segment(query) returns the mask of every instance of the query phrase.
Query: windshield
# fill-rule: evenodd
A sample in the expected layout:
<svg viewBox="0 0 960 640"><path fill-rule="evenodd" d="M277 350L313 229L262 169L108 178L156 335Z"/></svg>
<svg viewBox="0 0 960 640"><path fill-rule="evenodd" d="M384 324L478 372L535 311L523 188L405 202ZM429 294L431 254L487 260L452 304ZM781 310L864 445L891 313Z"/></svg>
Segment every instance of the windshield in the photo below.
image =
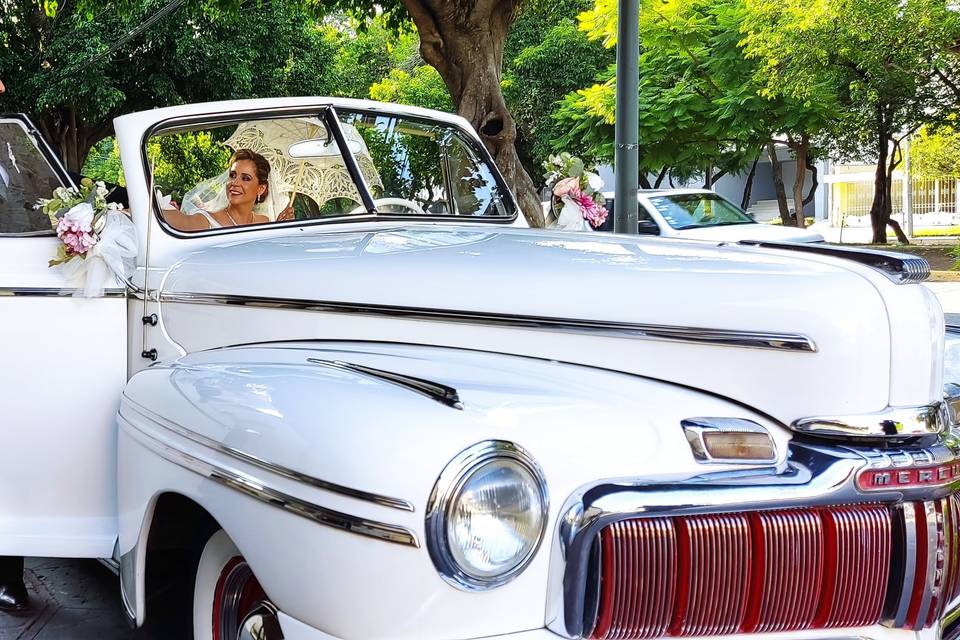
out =
<svg viewBox="0 0 960 640"><path fill-rule="evenodd" d="M652 197L648 199L651 203L670 226L677 230L750 223L755 222L750 216L728 201L713 193L695 193L691 194L680 194Z"/></svg>
<svg viewBox="0 0 960 640"><path fill-rule="evenodd" d="M514 204L479 145L453 125L425 118L350 111L339 112L339 123L328 110L318 115L256 118L238 122L201 124L159 132L148 140L146 150L153 177L160 214L168 225L180 232L204 231L220 228L364 216L369 212L361 190L369 191L376 214L412 217L443 216L502 219L514 216Z"/></svg>
<svg viewBox="0 0 960 640"><path fill-rule="evenodd" d="M19 120L0 120L0 234L21 234L52 233L51 224L47 215L34 208L39 198L51 198L54 190L63 185L32 137L28 133Z"/></svg>

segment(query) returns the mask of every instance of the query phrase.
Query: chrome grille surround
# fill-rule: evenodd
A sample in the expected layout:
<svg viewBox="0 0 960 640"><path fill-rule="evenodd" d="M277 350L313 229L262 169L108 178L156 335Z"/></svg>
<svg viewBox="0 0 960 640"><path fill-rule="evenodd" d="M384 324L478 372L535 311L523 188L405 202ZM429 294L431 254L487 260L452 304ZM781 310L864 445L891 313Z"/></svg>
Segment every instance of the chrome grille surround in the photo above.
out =
<svg viewBox="0 0 960 640"><path fill-rule="evenodd" d="M599 483L582 488L567 501L560 515L551 568L551 591L548 600L547 626L558 635L570 638L588 637L595 632L601 597L596 563L602 554L598 549L604 531L629 531L677 529L677 522L701 522L703 517L731 519L745 512L750 520L781 520L777 526L801 527L805 509L828 513L835 535L848 535L854 528L872 519L876 541L888 540L895 548L892 557L901 557L901 564L891 563L890 585L899 577L911 587L895 594L882 587L883 612L876 611L877 600L866 610L857 603L841 597L816 612L817 627L834 628L870 617L890 627L919 628L943 624L944 612L960 598L960 534L949 527L954 518L960 524L960 501L950 496L960 490L960 479L934 486L858 489L855 478L872 463L867 449L794 442L787 467L699 476L677 484L642 483L630 484ZM624 624L616 637L651 637L697 633L696 621L683 619L680 628L676 617L630 618L630 611L620 611ZM950 461L959 457L957 450L940 444L927 449L900 451L916 464L932 459ZM914 532L922 532L934 551L942 549L943 561L915 545L910 554L911 539L902 523L915 510L923 523L912 522ZM836 564L832 570L845 573L844 584L857 581L855 564ZM776 624L776 616L771 614L769 626L732 631L762 633L790 627ZM884 514L893 514L893 531L885 537ZM732 633L715 619L711 633ZM793 514L794 524L787 523L783 514ZM897 620L900 608L906 608L905 618ZM657 560L662 564L672 561L667 557Z"/></svg>

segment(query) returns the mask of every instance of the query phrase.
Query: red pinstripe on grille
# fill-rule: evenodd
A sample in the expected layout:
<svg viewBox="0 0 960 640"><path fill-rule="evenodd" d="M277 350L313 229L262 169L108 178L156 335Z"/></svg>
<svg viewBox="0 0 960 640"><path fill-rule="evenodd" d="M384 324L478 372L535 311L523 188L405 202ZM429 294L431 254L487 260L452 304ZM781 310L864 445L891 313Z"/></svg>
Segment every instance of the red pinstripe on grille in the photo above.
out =
<svg viewBox="0 0 960 640"><path fill-rule="evenodd" d="M876 624L881 617L890 569L892 514L886 506L868 505L827 508L626 520L609 526L601 532L602 559L599 616L591 638L641 638L775 632L811 628L835 628ZM960 589L960 566L950 558L944 580L947 588ZM950 517L960 518L956 501L944 508ZM955 531L945 544L957 538Z"/></svg>

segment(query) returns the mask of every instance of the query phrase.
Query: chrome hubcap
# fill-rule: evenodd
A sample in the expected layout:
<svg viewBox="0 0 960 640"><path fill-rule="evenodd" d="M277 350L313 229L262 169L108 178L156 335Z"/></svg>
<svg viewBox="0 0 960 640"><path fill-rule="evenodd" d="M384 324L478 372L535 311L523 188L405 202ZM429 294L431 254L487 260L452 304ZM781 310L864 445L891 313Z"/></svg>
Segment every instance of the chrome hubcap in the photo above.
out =
<svg viewBox="0 0 960 640"><path fill-rule="evenodd" d="M274 607L268 603L264 602L255 610L248 615L242 623L238 633L237 640L282 640L283 636Z"/></svg>
<svg viewBox="0 0 960 640"><path fill-rule="evenodd" d="M235 557L226 564L221 573L214 596L212 616L213 630L213 640L282 640L276 614L276 610L269 602L263 590L246 561L241 557Z"/></svg>

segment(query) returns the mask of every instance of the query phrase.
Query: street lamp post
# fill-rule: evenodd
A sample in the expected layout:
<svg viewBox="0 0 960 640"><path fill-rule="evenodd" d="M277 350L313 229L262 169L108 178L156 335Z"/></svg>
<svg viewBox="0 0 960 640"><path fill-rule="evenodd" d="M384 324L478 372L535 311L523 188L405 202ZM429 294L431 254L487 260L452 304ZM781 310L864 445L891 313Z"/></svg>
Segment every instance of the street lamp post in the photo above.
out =
<svg viewBox="0 0 960 640"><path fill-rule="evenodd" d="M639 0L619 0L618 13L617 66L616 82L615 163L614 167L616 183L615 197L614 226L616 233L638 234L638 205L637 192L639 184L638 143L639 110L638 106Z"/></svg>

